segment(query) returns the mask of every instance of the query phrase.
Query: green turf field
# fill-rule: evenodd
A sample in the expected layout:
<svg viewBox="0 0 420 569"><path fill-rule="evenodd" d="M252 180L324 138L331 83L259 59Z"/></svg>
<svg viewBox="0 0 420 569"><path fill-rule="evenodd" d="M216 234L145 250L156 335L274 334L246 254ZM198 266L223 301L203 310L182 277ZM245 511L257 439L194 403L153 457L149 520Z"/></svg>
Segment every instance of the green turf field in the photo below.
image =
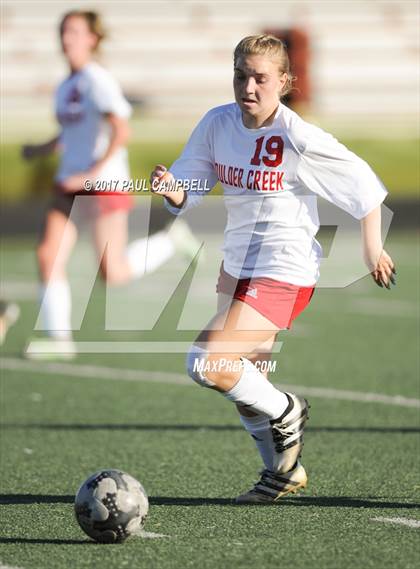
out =
<svg viewBox="0 0 420 569"><path fill-rule="evenodd" d="M391 233L386 247L398 264L398 287L390 291L376 287L367 277L344 289L318 290L311 304L284 339L273 382L299 386L312 405L303 457L310 479L308 489L300 496L286 498L274 507L234 507L232 499L252 485L260 465L253 443L240 426L232 405L221 397L184 380L183 354L83 354L69 364L26 363L20 355L37 317L36 269L31 241L4 240L2 254L3 296L16 299L23 312L4 345L1 396L1 467L0 565L25 569L134 568L253 568L409 569L418 567L420 522L418 332L418 243L415 233ZM103 467L121 468L141 480L148 492L151 506L145 530L165 536L149 539L134 538L121 545L101 545L90 542L74 521L72 501L78 486L89 474ZM150 340L150 332L103 332L105 295L102 284L96 283L77 341ZM153 339L191 341L194 331L173 332L183 288L172 298L152 335ZM215 299L205 295L195 298L197 311L208 309ZM162 283L177 265L176 260L163 269ZM154 302L150 295L144 315ZM217 276L208 274L209 283Z"/></svg>

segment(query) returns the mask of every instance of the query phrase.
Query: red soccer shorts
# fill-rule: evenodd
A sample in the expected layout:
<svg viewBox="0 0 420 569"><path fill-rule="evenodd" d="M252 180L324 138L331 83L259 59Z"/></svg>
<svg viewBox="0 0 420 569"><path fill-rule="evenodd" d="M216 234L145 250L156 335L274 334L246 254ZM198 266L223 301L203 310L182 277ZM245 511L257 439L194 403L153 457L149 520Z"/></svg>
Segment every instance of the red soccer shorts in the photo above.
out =
<svg viewBox="0 0 420 569"><path fill-rule="evenodd" d="M134 199L133 195L128 193L106 192L88 192L83 190L73 193L66 193L58 184L54 188L54 194L49 209L53 209L62 212L66 217L70 217L74 201L77 196L89 196L89 200L83 201L84 215L88 218L93 218L111 213L118 210L129 211L134 207Z"/></svg>
<svg viewBox="0 0 420 569"><path fill-rule="evenodd" d="M287 329L291 328L292 321L304 310L309 303L313 295L315 288L314 286L299 286L265 277L260 277L241 279L237 279L225 272L222 263L218 282L216 288L216 292L226 294L251 306L261 314L276 325L280 329Z"/></svg>

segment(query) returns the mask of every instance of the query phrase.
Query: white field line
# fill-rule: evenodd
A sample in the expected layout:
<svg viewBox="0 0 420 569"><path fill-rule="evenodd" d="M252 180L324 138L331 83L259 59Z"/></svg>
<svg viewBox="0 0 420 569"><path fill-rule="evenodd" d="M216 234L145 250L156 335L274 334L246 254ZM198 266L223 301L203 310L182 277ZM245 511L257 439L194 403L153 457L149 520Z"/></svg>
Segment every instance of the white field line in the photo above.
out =
<svg viewBox="0 0 420 569"><path fill-rule="evenodd" d="M305 396L326 399L331 399L355 401L369 403L369 402L406 407L420 408L420 399L414 398L409 398L399 395L391 396L379 393L360 392L349 390L341 390L330 388L309 387L305 386L286 384L276 385L276 387L281 387Z"/></svg>
<svg viewBox="0 0 420 569"><path fill-rule="evenodd" d="M134 534L137 538L137 536L144 539L153 539L166 538L171 536L152 532L148 532L144 530L140 530L138 533Z"/></svg>
<svg viewBox="0 0 420 569"><path fill-rule="evenodd" d="M13 566L14 567L2 564L1 560L0 562L0 569L23 569L21 568L20 568Z"/></svg>
<svg viewBox="0 0 420 569"><path fill-rule="evenodd" d="M28 361L15 358L1 358L1 368L16 371L62 375L100 379L135 381L136 382L152 382L170 384L190 385L193 382L184 374L180 374L169 372L160 372L109 367L86 364L76 364L52 362L42 362Z"/></svg>
<svg viewBox="0 0 420 569"><path fill-rule="evenodd" d="M2 358L1 367L6 370L40 374L61 375L99 379L118 380L184 385L195 385L193 381L188 379L185 374L159 371L153 371L116 368L94 365L63 363L27 361L15 358ZM374 403L413 408L420 408L420 399L398 396L393 396L377 393L361 392L318 387L312 387L282 383L275 385L287 391L292 391L305 396L326 399L344 400L361 402Z"/></svg>
<svg viewBox="0 0 420 569"><path fill-rule="evenodd" d="M342 310L347 313L390 317L413 318L418 318L419 310L419 305L415 302L390 299L382 299L366 296L369 291L362 290L348 288L349 301ZM39 300L39 285L37 281L22 281L16 277L1 282L0 286L1 296L7 298L12 298L16 301L22 301ZM152 282L143 282L136 295L134 297L139 307L144 307L144 298L148 298L148 302L152 301L159 292L167 293L167 286L153 280ZM200 291L194 290L190 292L189 301L195 303L206 303L215 298L213 294L215 278L209 277L206 283L203 283L204 289ZM319 312L330 312L336 308L329 303L323 303L323 299L313 301L313 310ZM83 287L83 281L80 281L80 286ZM364 297L357 296L364 293ZM72 285L74 285L74 279L72 279Z"/></svg>
<svg viewBox="0 0 420 569"><path fill-rule="evenodd" d="M104 353L108 354L115 353L121 353L125 354L132 353L173 353L180 354L187 353L191 345L190 341L186 342L144 341L146 342L132 341L102 341L98 342L86 341L80 342L72 342L71 345L63 346L58 353L65 355L92 353ZM37 357L42 358L44 354L51 353L51 346L48 342L38 341L31 341L28 346L25 353L31 358ZM211 347L218 353L243 353L243 343L223 341L219 343L214 342ZM279 352L284 342L275 341L271 352L275 353ZM204 348L205 344L199 342L195 342L196 345Z"/></svg>
<svg viewBox="0 0 420 569"><path fill-rule="evenodd" d="M386 523L390 524L401 525L412 528L420 528L420 520L396 517L397 518L379 517L374 517L376 518L371 518L371 521Z"/></svg>

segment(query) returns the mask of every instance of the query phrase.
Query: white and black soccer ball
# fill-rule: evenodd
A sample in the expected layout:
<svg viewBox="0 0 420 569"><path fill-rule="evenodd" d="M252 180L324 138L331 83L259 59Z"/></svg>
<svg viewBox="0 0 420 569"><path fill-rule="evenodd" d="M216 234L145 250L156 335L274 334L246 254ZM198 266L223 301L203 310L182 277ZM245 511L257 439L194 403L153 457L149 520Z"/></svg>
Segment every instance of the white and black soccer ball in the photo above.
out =
<svg viewBox="0 0 420 569"><path fill-rule="evenodd" d="M119 470L111 469L99 471L89 477L80 487L75 498L75 513L77 521L86 534L95 540L104 543L121 542L131 535L137 533L143 527L149 508L147 495L142 485L133 477Z"/></svg>

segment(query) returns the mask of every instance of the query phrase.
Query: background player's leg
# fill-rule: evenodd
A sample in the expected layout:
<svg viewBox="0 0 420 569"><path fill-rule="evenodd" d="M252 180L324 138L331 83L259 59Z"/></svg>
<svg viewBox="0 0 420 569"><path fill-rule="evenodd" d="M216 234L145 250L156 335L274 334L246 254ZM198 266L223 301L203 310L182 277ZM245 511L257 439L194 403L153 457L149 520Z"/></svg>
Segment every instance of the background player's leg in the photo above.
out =
<svg viewBox="0 0 420 569"><path fill-rule="evenodd" d="M0 346L4 343L7 333L9 329L18 319L20 314L20 310L17 304L0 299Z"/></svg>
<svg viewBox="0 0 420 569"><path fill-rule="evenodd" d="M53 209L47 213L44 233L37 250L37 256L41 282L41 317L47 334L56 339L71 339L71 295L66 273L66 264L77 239L77 230L75 225L64 213Z"/></svg>
<svg viewBox="0 0 420 569"><path fill-rule="evenodd" d="M116 210L102 215L100 215L96 218L94 226L94 240L97 253L100 263L100 269L102 277L110 284L118 285L129 281L133 276L133 272L127 259L126 252L128 237L128 213L124 210Z"/></svg>
<svg viewBox="0 0 420 569"><path fill-rule="evenodd" d="M138 239L129 244L127 251L127 258L134 277L141 277L143 274L153 272L170 259L174 254L179 253L192 262L200 248L200 243L193 234L185 221L177 218L171 225L149 236L148 239Z"/></svg>
<svg viewBox="0 0 420 569"><path fill-rule="evenodd" d="M170 232L163 230L148 237L135 240L128 245L128 212L124 210L116 210L99 216L95 223L95 242L97 253L101 259L100 266L102 276L109 284L118 285L123 284L134 278L139 278L156 270L173 256L179 248L176 240Z"/></svg>

